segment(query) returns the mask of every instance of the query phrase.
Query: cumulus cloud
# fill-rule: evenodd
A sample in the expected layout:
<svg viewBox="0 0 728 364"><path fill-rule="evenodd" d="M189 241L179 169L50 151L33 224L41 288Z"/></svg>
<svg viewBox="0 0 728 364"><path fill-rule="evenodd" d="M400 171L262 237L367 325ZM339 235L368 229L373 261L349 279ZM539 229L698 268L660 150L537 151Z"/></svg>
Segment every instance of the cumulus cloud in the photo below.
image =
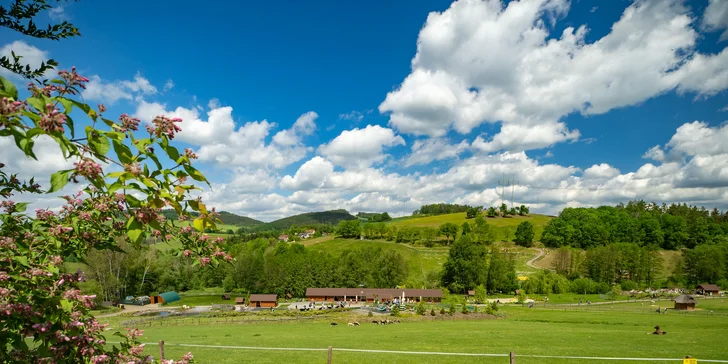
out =
<svg viewBox="0 0 728 364"><path fill-rule="evenodd" d="M587 179L606 179L614 177L620 174L619 170L606 163L600 163L602 164L592 166L586 169L583 174L583 177Z"/></svg>
<svg viewBox="0 0 728 364"><path fill-rule="evenodd" d="M501 150L515 151L543 148L556 143L577 140L580 136L579 130L570 130L560 119L573 111L588 115L605 113L612 109L634 105L673 89L708 97L728 87L728 50L715 54L703 54L695 50L698 34L692 27L695 21L686 7L678 0L663 1L657 0L635 2L627 8L608 34L590 43L586 43L587 26L566 27L560 35L552 37L544 20L555 21L568 10L569 2L564 0L533 0L511 1L505 6L498 0L455 1L447 11L430 13L418 37L417 52L412 61L412 71L397 89L389 93L379 107L380 112L388 113L390 125L402 132L442 137L450 129L466 134L482 123L502 123L501 131L487 140L477 140L473 146L489 152Z"/></svg>
<svg viewBox="0 0 728 364"><path fill-rule="evenodd" d="M111 81L107 81L96 75L89 76L89 81L86 85L86 89L82 93L84 99L112 104L121 99L132 100L135 96L140 97L144 95L152 95L158 93L157 88L150 83L146 78L137 73L133 80Z"/></svg>
<svg viewBox="0 0 728 364"><path fill-rule="evenodd" d="M310 112L302 115L290 129L284 131L285 136L277 134L272 143L267 143L266 138L277 125L266 120L249 122L238 126L233 119L231 106L222 106L207 111L207 120L202 120L198 108L188 109L180 106L169 112L164 104L142 101L138 105L135 115L141 119L148 122L158 115L182 118L180 125L183 131L179 133L178 139L199 147L197 153L201 160L227 167L271 168L280 169L304 158L310 149L300 143L299 135L310 135L315 128L316 113Z"/></svg>
<svg viewBox="0 0 728 364"><path fill-rule="evenodd" d="M414 165L425 165L437 160L444 160L456 158L470 147L469 143L465 139L458 144L450 144L449 140L438 138L416 139L412 145L411 152L407 157L403 166L408 167Z"/></svg>
<svg viewBox="0 0 728 364"><path fill-rule="evenodd" d="M0 56L5 57L11 61L13 61L12 54L14 52L18 56L22 57L20 61L21 65L28 65L33 69L40 67L41 63L48 60L49 56L48 52L42 50L22 41L15 41L5 45L0 50ZM19 78L21 77L3 68L0 68L0 75L7 77Z"/></svg>
<svg viewBox="0 0 728 364"><path fill-rule="evenodd" d="M319 148L320 153L325 156L338 165L354 168L362 168L371 166L373 164L380 163L388 156L382 152L384 148L400 145L405 145L404 139L400 136L396 135L392 129L382 127L378 125L369 125L362 129L357 128L350 130L343 131L342 133L327 144L323 144Z"/></svg>
<svg viewBox="0 0 728 364"><path fill-rule="evenodd" d="M728 2L721 0L709 0L709 4L706 8L703 17L702 24L705 30L716 31L724 30L719 40L728 40Z"/></svg>
<svg viewBox="0 0 728 364"><path fill-rule="evenodd" d="M174 80L168 79L163 87L163 91L166 92L174 88L175 85L173 81Z"/></svg>
<svg viewBox="0 0 728 364"><path fill-rule="evenodd" d="M352 111L347 113L339 114L339 120L346 120L351 121L358 122L362 121L364 116L361 112L354 110Z"/></svg>

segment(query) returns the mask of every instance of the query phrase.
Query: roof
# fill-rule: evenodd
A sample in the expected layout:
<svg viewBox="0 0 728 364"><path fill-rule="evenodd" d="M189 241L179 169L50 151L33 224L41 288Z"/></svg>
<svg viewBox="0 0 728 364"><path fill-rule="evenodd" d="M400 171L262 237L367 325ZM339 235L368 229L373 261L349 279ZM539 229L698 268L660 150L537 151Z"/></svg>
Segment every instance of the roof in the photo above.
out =
<svg viewBox="0 0 728 364"><path fill-rule="evenodd" d="M702 284L697 287L703 289L701 290L710 291L719 291L720 289L717 285L713 284Z"/></svg>
<svg viewBox="0 0 728 364"><path fill-rule="evenodd" d="M399 289L377 288L307 288L306 293L306 297L335 296L361 296L372 297L375 295L380 298L387 298L400 297L404 294L405 297L416 297L439 298L443 297L442 290L438 289L415 289L405 288Z"/></svg>
<svg viewBox="0 0 728 364"><path fill-rule="evenodd" d="M241 297L237 297L235 300L236 303L243 303L245 302L245 298Z"/></svg>
<svg viewBox="0 0 728 364"><path fill-rule="evenodd" d="M249 302L276 302L277 300L277 295L275 294L251 294L249 298Z"/></svg>
<svg viewBox="0 0 728 364"><path fill-rule="evenodd" d="M687 295L684 294L679 296L673 300L677 303L682 304L696 304L697 302L694 298L688 295Z"/></svg>
<svg viewBox="0 0 728 364"><path fill-rule="evenodd" d="M475 295L475 291L473 290L468 290L467 293L469 296L473 296Z"/></svg>
<svg viewBox="0 0 728 364"><path fill-rule="evenodd" d="M161 293L159 296L163 299L165 303L169 303L171 302L178 301L181 299L178 293L173 291L168 291L170 292Z"/></svg>

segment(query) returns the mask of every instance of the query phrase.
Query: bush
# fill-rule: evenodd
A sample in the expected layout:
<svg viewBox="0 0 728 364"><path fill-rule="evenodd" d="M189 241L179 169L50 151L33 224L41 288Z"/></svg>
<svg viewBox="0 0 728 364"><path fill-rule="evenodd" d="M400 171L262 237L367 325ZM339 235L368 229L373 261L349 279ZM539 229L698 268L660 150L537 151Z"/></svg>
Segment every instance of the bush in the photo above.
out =
<svg viewBox="0 0 728 364"><path fill-rule="evenodd" d="M367 316L368 317L373 317L373 313L371 312L369 312Z"/></svg>
<svg viewBox="0 0 728 364"><path fill-rule="evenodd" d="M526 297L525 293L523 289L520 289L518 293L517 299L517 303L521 304L525 303Z"/></svg>
<svg viewBox="0 0 728 364"><path fill-rule="evenodd" d="M622 290L625 291L629 291L638 289L638 285L636 282L629 280L623 280L620 285Z"/></svg>
<svg viewBox="0 0 728 364"><path fill-rule="evenodd" d="M223 279L222 284L223 290L226 292L232 292L236 287L235 281L232 276L227 276Z"/></svg>
<svg viewBox="0 0 728 364"><path fill-rule="evenodd" d="M416 307L416 314L422 316L426 314L426 309L424 301L420 301Z"/></svg>
<svg viewBox="0 0 728 364"><path fill-rule="evenodd" d="M456 312L455 305L453 304L452 303L449 309L448 314L451 316Z"/></svg>
<svg viewBox="0 0 728 364"><path fill-rule="evenodd" d="M466 304L462 304L461 313L464 314L469 314L470 312Z"/></svg>
<svg viewBox="0 0 728 364"><path fill-rule="evenodd" d="M445 309L443 308L440 309L440 314L443 315L447 314L446 313Z"/></svg>
<svg viewBox="0 0 728 364"><path fill-rule="evenodd" d="M398 305L394 305L391 312L391 316L392 316L396 317L400 315L400 310Z"/></svg>
<svg viewBox="0 0 728 364"><path fill-rule="evenodd" d="M434 309L435 308L431 309L430 314L432 316L436 316L436 314Z"/></svg>

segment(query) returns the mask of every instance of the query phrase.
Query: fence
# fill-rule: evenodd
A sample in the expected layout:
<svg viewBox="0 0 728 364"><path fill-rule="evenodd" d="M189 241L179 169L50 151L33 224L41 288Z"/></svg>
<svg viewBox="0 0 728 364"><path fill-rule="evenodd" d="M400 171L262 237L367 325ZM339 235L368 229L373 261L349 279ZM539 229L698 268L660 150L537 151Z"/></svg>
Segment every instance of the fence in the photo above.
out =
<svg viewBox="0 0 728 364"><path fill-rule="evenodd" d="M329 318L329 315L281 317L268 317L264 316L260 317L250 316L204 316L195 317L195 315L189 316L167 316L148 317L128 320L120 322L120 325L124 327L131 327L140 328L158 326L206 325L215 324L251 324L265 322L295 322L303 320L324 319Z"/></svg>
<svg viewBox="0 0 728 364"><path fill-rule="evenodd" d="M515 364L518 358L552 359L573 360L606 361L651 362L689 362L682 358L638 358L616 357L574 356L543 355L529 354L516 354L515 352L503 353L473 353L451 352L427 352L386 350L368 349L334 348L330 346L327 348L305 348L271 347L237 346L189 344L167 344L163 341L158 342L160 353L160 358L164 360L164 349L165 345L181 347L188 347L222 349L277 351L327 352L328 363L330 364L335 360L333 352L378 353L402 355L445 356L488 357L495 357L508 358L510 364ZM728 363L728 360L718 359L693 359L692 363ZM154 345L158 343L144 343L147 345Z"/></svg>

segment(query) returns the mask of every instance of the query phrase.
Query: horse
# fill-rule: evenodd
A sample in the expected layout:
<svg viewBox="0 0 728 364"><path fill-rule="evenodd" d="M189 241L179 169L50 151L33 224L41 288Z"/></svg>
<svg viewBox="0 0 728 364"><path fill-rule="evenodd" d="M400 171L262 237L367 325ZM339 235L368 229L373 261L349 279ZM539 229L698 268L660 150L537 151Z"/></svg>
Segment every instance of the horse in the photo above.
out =
<svg viewBox="0 0 728 364"><path fill-rule="evenodd" d="M377 320L373 320L372 323L376 325L379 325L379 321Z"/></svg>
<svg viewBox="0 0 728 364"><path fill-rule="evenodd" d="M331 322L330 325L332 327L339 325L335 322Z"/></svg>

